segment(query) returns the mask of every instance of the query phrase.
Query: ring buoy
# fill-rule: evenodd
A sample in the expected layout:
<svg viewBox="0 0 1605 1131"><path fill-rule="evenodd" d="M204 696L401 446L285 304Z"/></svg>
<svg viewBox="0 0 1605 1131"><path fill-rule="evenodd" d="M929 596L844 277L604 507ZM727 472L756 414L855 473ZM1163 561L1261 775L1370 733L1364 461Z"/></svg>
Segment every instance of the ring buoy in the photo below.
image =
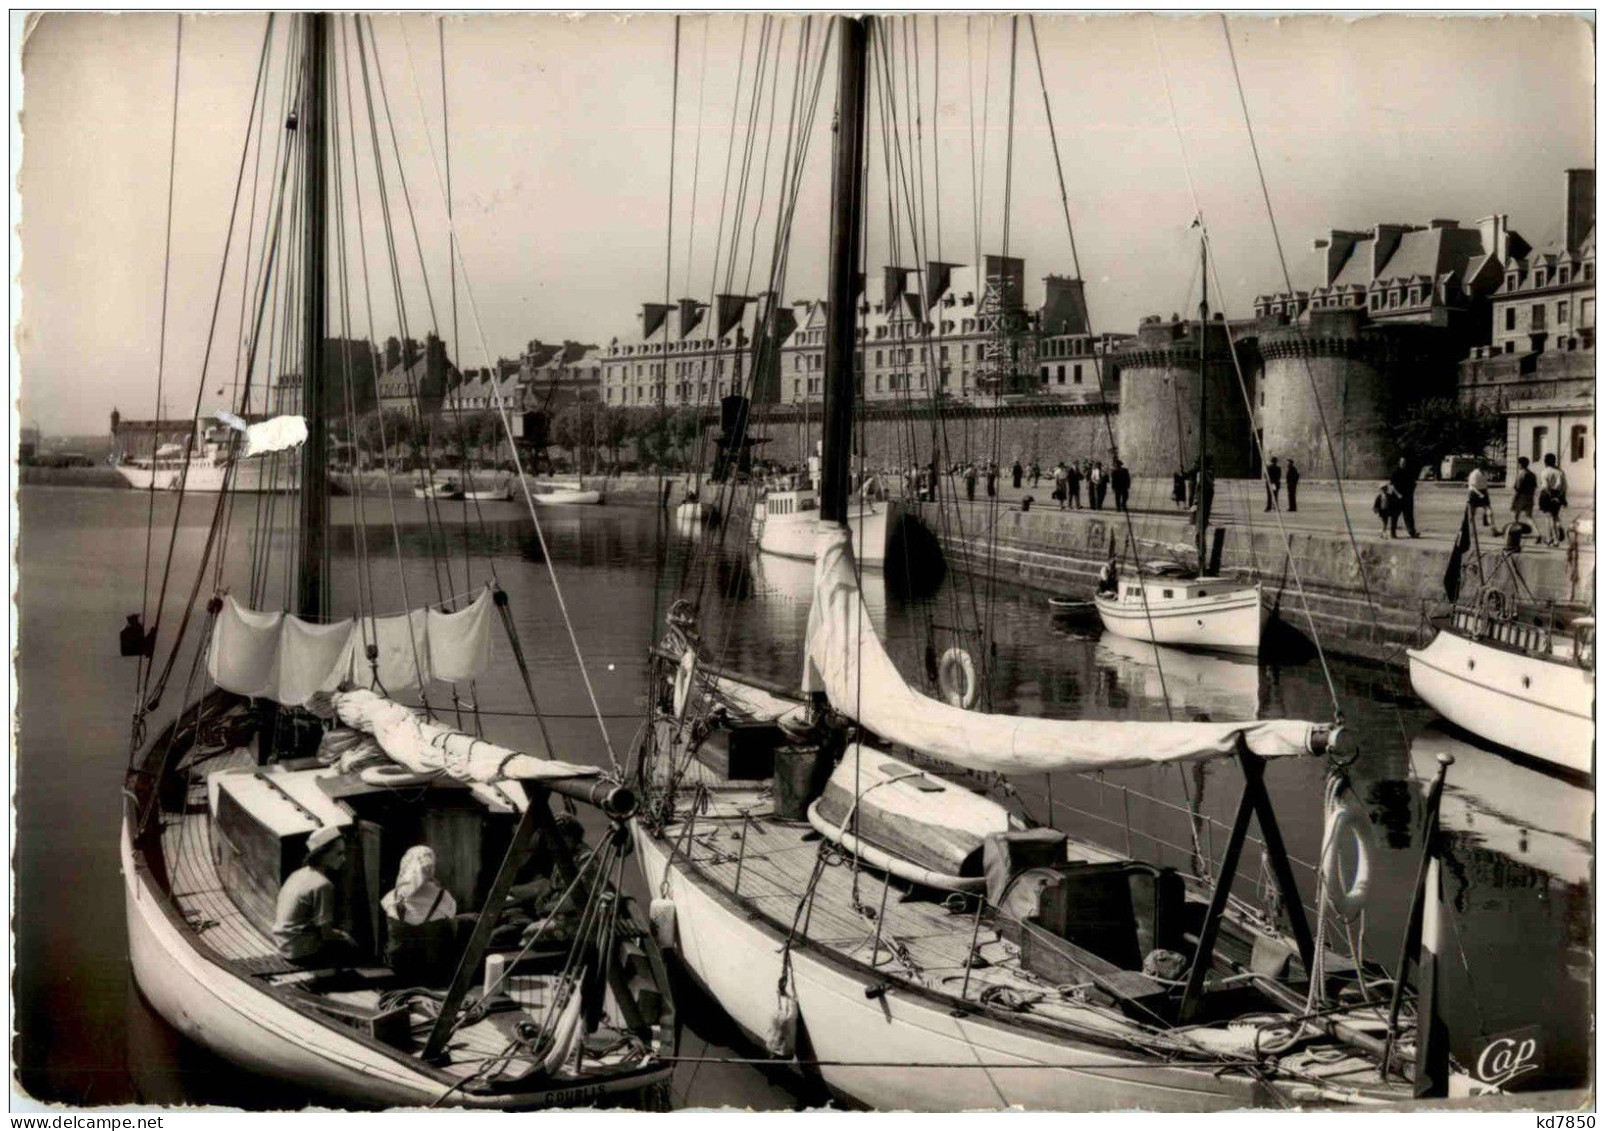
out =
<svg viewBox="0 0 1605 1131"><path fill-rule="evenodd" d="M1365 909L1371 876L1372 862L1377 850L1375 835L1370 819L1346 784L1340 781L1329 790L1323 839L1322 868L1328 897L1345 919L1352 919Z"/></svg>
<svg viewBox="0 0 1605 1131"><path fill-rule="evenodd" d="M1510 614L1510 609L1506 594L1499 590L1490 589L1484 592L1482 601L1483 611L1486 618L1491 621L1502 621L1508 619Z"/></svg>
<svg viewBox="0 0 1605 1131"><path fill-rule="evenodd" d="M683 718L693 685L696 668L696 653L688 649L683 655L674 675L674 683L673 706L676 719Z"/></svg>
<svg viewBox="0 0 1605 1131"><path fill-rule="evenodd" d="M938 662L937 683L944 701L951 705L966 709L972 707L977 700L978 686L974 661L965 649L955 646L946 650Z"/></svg>

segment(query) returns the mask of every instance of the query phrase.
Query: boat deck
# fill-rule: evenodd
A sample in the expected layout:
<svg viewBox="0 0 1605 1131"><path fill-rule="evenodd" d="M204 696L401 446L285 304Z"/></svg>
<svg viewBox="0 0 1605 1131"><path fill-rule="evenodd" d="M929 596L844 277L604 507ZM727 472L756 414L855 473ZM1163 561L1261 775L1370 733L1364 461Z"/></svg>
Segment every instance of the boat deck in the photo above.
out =
<svg viewBox="0 0 1605 1131"><path fill-rule="evenodd" d="M386 993L403 988L376 962L340 979L341 989L323 989L318 982L330 972L307 970L280 956L274 941L242 912L223 886L212 845L212 819L207 808L206 775L253 764L249 749L238 749L207 760L205 774L197 774L190 786L183 811L163 813L161 845L172 897L198 942L239 973L281 990L305 990L313 1009L322 1001L339 1010L373 1013L382 1010ZM516 1028L522 1023L540 1025L549 1011L560 979L555 975L516 975L502 982L503 1007L455 1030L436 1069L453 1078L518 1079L537 1067ZM611 1074L628 1065L634 1050L629 1042L613 1043L601 1031L598 1042L575 1063L572 1059L553 1074L556 1080L580 1081ZM408 999L408 1021L413 1052L421 1048L435 1022L435 997L415 995Z"/></svg>
<svg viewBox="0 0 1605 1131"><path fill-rule="evenodd" d="M1156 1016L1127 1015L1101 991L1127 984L1137 991L1163 989L1163 985L1134 972L1109 970L1107 980L1060 986L1023 966L1020 946L1003 936L991 914L979 918L965 901L909 886L831 846L807 823L776 820L767 788L736 788L694 760L681 771L682 798L699 797L695 818L671 822L661 833L674 858L692 863L708 883L749 904L782 933L794 927L797 937L863 964L866 978L883 976L954 997L976 1008L1021 1015L1073 1034L1135 1039L1149 1048L1170 1048L1172 1055L1252 1055L1253 1027L1197 1032L1171 1028ZM1311 1031L1279 1060L1289 1076L1310 1083L1371 1093L1397 1091L1399 1082L1378 1086L1375 1062ZM1384 1026L1379 1008L1363 1007L1345 1011L1345 1021L1358 1031L1380 1032ZM1094 862L1117 859L1101 850L1072 842L1072 857Z"/></svg>

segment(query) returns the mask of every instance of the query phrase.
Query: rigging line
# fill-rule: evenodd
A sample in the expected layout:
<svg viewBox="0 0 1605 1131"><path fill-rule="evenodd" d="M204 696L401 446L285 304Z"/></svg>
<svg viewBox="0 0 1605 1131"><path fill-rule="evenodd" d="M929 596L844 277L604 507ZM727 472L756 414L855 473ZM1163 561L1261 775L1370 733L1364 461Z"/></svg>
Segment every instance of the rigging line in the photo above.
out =
<svg viewBox="0 0 1605 1131"><path fill-rule="evenodd" d="M759 181L759 192L749 237L748 259L742 294L750 294L753 272L758 244L758 232L766 199L775 118L778 102L777 96L780 73L778 59L783 49L787 23L779 21L775 53L778 63L771 68L771 86L769 96L769 113L762 166ZM800 71L793 74L793 98L795 103L795 92L801 77ZM801 32L799 38L799 53L801 49Z"/></svg>
<svg viewBox="0 0 1605 1131"><path fill-rule="evenodd" d="M521 457L512 441L513 435L506 402L502 396L499 382L493 382L491 387L496 409L512 451L516 474L523 493L570 644L613 770L622 777L622 767L614 749L594 687L591 681L573 622L537 512L529 485L524 476ZM491 357L481 315L454 226L447 222L451 229L451 244L463 282L463 290L481 349L487 358ZM425 142L434 169L437 191L444 191L441 168L431 139L425 134ZM676 60L675 101L677 105L678 79L679 19L677 15L675 47ZM672 260L666 255L666 288L671 285ZM420 107L423 99L415 81L414 88ZM672 211L671 207L670 249L672 250ZM671 139L671 161L674 146Z"/></svg>
<svg viewBox="0 0 1605 1131"><path fill-rule="evenodd" d="M669 305L672 287L674 218L674 194L675 190L682 19L678 13L674 18L671 63L671 102L664 266L664 307ZM661 619L660 588L659 583L665 570L667 550L665 524L667 520L665 479L663 461L659 460L653 507L657 511L653 594L647 640L654 640ZM662 436L666 413L666 385L668 373L669 340L668 313L665 309L661 375L655 383L658 433ZM654 665L648 664L646 697L648 702L652 701L651 673ZM607 742L606 728L598 705L593 702L598 721ZM609 743L608 752L616 770L620 765ZM584 666L576 639L574 648L584 676ZM550 556L545 553L544 537L541 536L543 558L551 569ZM643 341L650 341L650 335L643 321ZM721 207L721 226L719 234L722 238L723 212ZM743 55L745 44L745 18L743 28ZM648 361L648 375L652 375L652 363ZM716 273L718 248L716 239L715 266ZM555 592L557 588L555 572L552 577ZM682 337L687 328L680 326ZM739 101L739 79L736 95ZM530 515L534 518L532 503ZM734 120L732 115L732 141ZM726 173L728 179L728 153Z"/></svg>
<svg viewBox="0 0 1605 1131"><path fill-rule="evenodd" d="M1329 460L1334 470L1334 478L1347 532L1353 549L1375 636L1379 638L1381 631L1363 557L1357 543L1329 427L1326 422L1324 406L1316 388L1312 365L1306 356L1304 363ZM1271 227L1285 286L1291 292L1293 287L1284 249L1268 190L1268 184L1252 126L1233 42L1223 12L1221 16L1222 32L1225 40L1262 195Z"/></svg>
<svg viewBox="0 0 1605 1131"><path fill-rule="evenodd" d="M357 614L365 646L368 642L365 620L363 587L360 578L369 574L360 472L360 460L351 373L350 283L347 250L348 240L345 210L345 181L340 138L341 130L337 96L330 102L329 153L333 169L333 202L338 300L334 306L340 327L342 386L347 431L352 459L351 479L354 498L353 517L355 528L354 548L359 578L356 588ZM331 49L331 87L338 92L340 76L345 72L340 55Z"/></svg>
<svg viewBox="0 0 1605 1131"><path fill-rule="evenodd" d="M1306 621L1309 625L1332 703L1335 718L1341 723L1343 714L1339 696L1309 607L1308 598L1303 586L1300 571L1294 559L1289 535L1285 527L1283 516L1278 508L1275 515L1277 524L1305 613ZM1150 21L1150 31L1159 57L1172 117L1182 155L1184 168L1206 251L1210 243L1207 225L1203 218L1202 210L1192 173L1190 159L1182 136L1175 105L1171 93L1165 61L1155 25ZM1246 408L1252 418L1252 401L1236 350L1229 322L1224 322L1225 333L1238 385ZM1251 430L1251 440L1260 454L1261 478L1269 491L1269 482L1262 442L1257 432ZM1225 295L1219 272L1218 260L1210 259L1218 293ZM1200 381L1203 381L1202 360L1205 345L1201 330L1201 366ZM1349 521L1346 504L1342 505L1346 525ZM1201 466L1199 472L1201 493L1204 472ZM1364 585L1364 567L1362 562L1360 566L1362 581ZM1356 543L1355 548L1357 561L1360 557ZM1327 433L1327 441L1330 453L1330 437ZM1372 607L1373 622L1375 626L1375 611ZM1366 591L1369 604L1370 596L1368 586ZM1243 96L1239 80L1239 96ZM1351 544L1354 535L1350 526ZM1323 418L1322 428L1325 435L1325 423ZM1262 172L1261 183L1263 189L1264 183ZM1246 122L1246 102L1244 106ZM1231 40L1227 35L1228 46ZM1342 500L1340 486L1340 505ZM1198 440L1202 444L1202 435ZM1313 389L1313 373L1311 379ZM1279 235L1278 246L1280 254ZM1337 466L1334 459L1333 466Z"/></svg>
<svg viewBox="0 0 1605 1131"><path fill-rule="evenodd" d="M690 294L695 231L697 195L699 187L700 153L702 147L704 100L708 60L708 47L709 31L713 18L711 14L704 17L701 51L701 65L699 79L697 124L693 166L692 193L689 212L690 216L688 229L684 289Z"/></svg>
<svg viewBox="0 0 1605 1131"><path fill-rule="evenodd" d="M263 291L263 272L268 251L266 244L268 233L263 232L263 246L257 249L256 284L252 283L251 261L264 153L263 144L267 112L258 116L252 179L251 200L246 228L247 241L242 270L241 302L238 317L239 342L236 351L234 389L238 391L241 381L241 371L248 342L245 330L252 296L260 297ZM238 499L231 497L224 535L225 552L229 543ZM269 382L264 385L263 398L265 415L273 415ZM276 145L274 161L269 167L268 177L271 191L272 170L277 168L277 145L283 131L276 131ZM225 554L220 554L214 586L220 588ZM249 416L251 409L250 398L248 394L242 400L239 411L242 416ZM272 71L272 48L270 43L267 75ZM261 514L260 490L256 496L256 512ZM284 121L281 95L281 113L278 121ZM263 467L269 466L264 460Z"/></svg>
<svg viewBox="0 0 1605 1131"><path fill-rule="evenodd" d="M192 427L186 439L183 465L179 475L178 494L159 592L149 633L154 636L160 625L172 568L174 554L186 490L188 475L206 382L206 376L215 342L218 318L236 226L247 158L250 151L250 127L265 89L265 76L273 19L271 13L265 30L245 133L229 215L229 222L215 292L192 416ZM148 687L151 666L144 664L144 687Z"/></svg>
<svg viewBox="0 0 1605 1131"><path fill-rule="evenodd" d="M932 118L932 170L934 182L934 194L937 204L935 218L937 259L942 261L942 208L943 200L940 188L940 166L939 128L940 110L939 98L940 86L940 28L941 12L934 14L932 27L933 41Z"/></svg>
<svg viewBox="0 0 1605 1131"><path fill-rule="evenodd" d="M1034 57L1044 104L1045 114L1074 272L1077 279L1082 277L1078 246L1068 204L1068 195L1061 152L1059 148L1034 15L1027 15ZM1104 378L1104 354L1097 350L1089 310L1087 314L1087 328L1094 345L1093 364L1099 400L1099 414L1103 420L1111 451L1117 449ZM1142 568L1141 551L1130 510L1124 512L1127 538L1140 578ZM1174 717L1162 660L1156 647L1155 662L1167 719L1173 721ZM1140 586L1143 597L1144 614L1151 640L1155 635L1152 610L1147 599L1146 586Z"/></svg>
<svg viewBox="0 0 1605 1131"><path fill-rule="evenodd" d="M834 32L834 25L827 22L820 44L818 59L812 75L812 94L799 103L791 115L786 153L782 167L791 171L775 236L769 289L776 295L784 294L789 262L792 233L807 157L821 100L826 62ZM718 654L722 659L728 656L735 623L733 617L726 622ZM742 389L749 398L756 389L760 373L755 363L749 370ZM732 476L727 479L720 507L728 514L727 502L734 497L735 484ZM812 39L813 16L805 18L805 36L799 46L799 57ZM725 523L719 531L719 552L723 553L730 523ZM739 579L733 574L730 581L732 596ZM751 540L751 529L748 523L742 537ZM799 69L800 75L807 70L805 63ZM698 603L703 592L699 583ZM760 505L762 500L755 500L754 506Z"/></svg>
<svg viewBox="0 0 1605 1131"><path fill-rule="evenodd" d="M770 59L769 32L774 23L772 17L766 14L761 25L751 96L749 100L740 175L737 182L736 208L731 225L731 244L725 272L725 291L733 290L736 271L740 256L741 231L744 223L750 188L756 130L762 98L762 86Z"/></svg>
<svg viewBox="0 0 1605 1131"><path fill-rule="evenodd" d="M418 260L420 276L425 292L431 328L438 340L440 324L433 297L421 238L407 180L382 68L372 16L367 17L369 43L373 46L373 64L395 161L397 176ZM445 552L445 581L442 587L439 580L439 562L432 552L431 558L436 570L437 584L442 591L455 587L447 532L442 514L441 501L431 492L426 492L425 507L426 518L439 528L440 543ZM433 484L435 477L434 449L437 415L424 413L424 394L410 367L406 373L420 424L427 422L425 456L429 479ZM412 77L425 139L429 138L421 93L414 68ZM398 27L411 69L412 63L410 44L403 26ZM426 339L423 361L425 381L428 374L428 344ZM448 355L444 380L449 387L451 363ZM396 266L399 302L399 261ZM448 231L456 231L448 218Z"/></svg>
<svg viewBox="0 0 1605 1131"><path fill-rule="evenodd" d="M1316 651L1332 702L1335 718L1341 724L1343 714L1340 699L1303 582L1302 573L1292 549L1290 535L1286 528L1282 511L1279 506L1272 509L1278 529ZM1252 418L1252 400L1228 320L1225 327L1228 346L1239 389L1246 409ZM1269 486L1264 449L1257 431L1252 431L1252 440L1259 454L1263 481ZM1216 258L1210 257L1217 294L1225 295ZM1209 239L1206 228L1204 236L1207 246ZM1252 513L1252 502L1247 507Z"/></svg>
<svg viewBox="0 0 1605 1131"><path fill-rule="evenodd" d="M900 143L895 100L891 97L889 80L883 85L877 82L877 91L882 101L883 144L887 145L888 183L889 197L899 185L911 214L913 209L913 196ZM981 655L982 678L989 687L990 656L980 644L985 634L978 590L973 575L966 571L964 588L970 600L970 621L974 626L973 635ZM938 497L936 504L940 524L945 532L956 526L958 539L965 540L965 517L955 498L949 525L949 513ZM962 624L964 619L959 588L955 586L952 598L955 623ZM945 439L945 420L933 384L931 402ZM908 441L917 456L917 440L910 420ZM881 55L882 71L890 72L890 56L883 50ZM889 222L893 232L897 232L897 220L889 202ZM894 163L899 175L894 179L890 171ZM910 390L904 390L905 405L909 403ZM920 248L915 246L916 259L921 258ZM938 455L933 441L933 462ZM927 371L931 364L927 356ZM961 639L967 634L961 631Z"/></svg>
<svg viewBox="0 0 1605 1131"><path fill-rule="evenodd" d="M176 175L176 148L181 72L183 15L176 16L176 29L172 116L170 129L169 170L165 228L161 310L159 320L159 336L155 418L160 422L162 412L169 285L172 250L171 244L174 191ZM160 448L160 423L153 437L152 471L149 485L142 587L141 625L150 616L148 607L152 549L154 534L155 469L156 465L155 450ZM149 664L143 647L136 668L136 706L143 698L144 670Z"/></svg>
<svg viewBox="0 0 1605 1131"><path fill-rule="evenodd" d="M883 41L877 41L874 72L883 156L887 169L889 239L894 247L900 242L897 235L896 189L901 185L904 201L910 213L910 230L916 262L923 258L920 238L913 233L913 195L908 183L896 121L895 101L889 96L890 82L885 76L891 64ZM897 431L899 443L899 462L905 465L903 445L907 444L909 454L918 465L918 440L912 414L912 390L905 387L900 397L906 411L906 427ZM933 425L931 463L934 468L940 456L938 432L943 427L936 384L931 382L929 398ZM934 639L934 620L927 606L924 625L925 645L931 649ZM952 596L955 623L963 624L959 587L954 586ZM919 290L923 307L929 308L929 297L922 272L919 276ZM947 532L946 512L938 497L936 501L939 526ZM903 560L906 581L911 581L906 545ZM928 351L925 368L927 377L932 374L930 356ZM931 348L929 333L925 330L923 337L927 351ZM968 586L973 607L975 602L973 579ZM894 163L899 175L894 177L891 171ZM979 612L975 608L974 615L978 624ZM985 671L986 658L983 654L982 664Z"/></svg>
<svg viewBox="0 0 1605 1131"><path fill-rule="evenodd" d="M352 27L360 63L381 218L386 237L387 261L390 271L402 340L401 363L406 361L408 333L404 297L401 289L373 95L368 71L366 40L360 15L352 15ZM394 497L394 484L386 455L386 482L389 497L398 576L409 610L411 605L407 584ZM364 289L367 301L370 336L374 334L372 295L367 268L365 238L362 242ZM409 615L406 621L415 670L422 671L422 658L416 630ZM378 365L374 370L376 403L380 406L380 442L385 443L383 420L383 394ZM357 199L360 235L362 231L360 183L359 179ZM435 576L437 595L443 587L437 570ZM433 525L427 529L433 558ZM430 523L430 511L426 501L425 512L426 524ZM376 680L378 667L370 660ZM347 86L348 105L351 100L349 80ZM420 687L420 696L427 704L427 698ZM371 21L366 35L372 37Z"/></svg>

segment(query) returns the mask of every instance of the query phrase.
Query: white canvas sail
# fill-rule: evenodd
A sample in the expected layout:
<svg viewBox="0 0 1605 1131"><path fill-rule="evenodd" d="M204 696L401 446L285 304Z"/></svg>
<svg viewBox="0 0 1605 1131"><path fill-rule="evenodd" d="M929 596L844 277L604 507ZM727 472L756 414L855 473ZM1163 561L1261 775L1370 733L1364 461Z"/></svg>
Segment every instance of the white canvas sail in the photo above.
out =
<svg viewBox="0 0 1605 1131"><path fill-rule="evenodd" d="M465 682L482 674L490 665L490 632L494 614L492 594L488 585L470 606L450 614L431 608L388 617L349 619L322 626L285 613L263 613L243 607L231 596L225 597L214 624L208 656L208 672L218 687L243 695L270 698L286 706L301 706L318 691L334 691L345 683L367 686L374 684L376 663L378 684L391 691L427 683L431 679ZM373 664L367 659L366 645L374 643L378 650Z"/></svg>
<svg viewBox="0 0 1605 1131"><path fill-rule="evenodd" d="M365 689L334 693L331 700L339 722L371 735L390 758L415 773L441 772L458 781L484 783L511 780L535 780L597 776L600 771L595 767L570 764L508 748L428 720L411 709Z"/></svg>
<svg viewBox="0 0 1605 1131"><path fill-rule="evenodd" d="M809 619L804 691L823 691L835 709L849 715L881 738L970 770L1012 773L1039 773L1058 770L1106 770L1233 755L1240 736L1254 753L1267 757L1296 755L1324 749L1332 728L1304 721L1284 720L1215 723L1054 720L968 711L931 698L910 687L887 655L863 607L846 528L821 522L816 563L814 600Z"/></svg>

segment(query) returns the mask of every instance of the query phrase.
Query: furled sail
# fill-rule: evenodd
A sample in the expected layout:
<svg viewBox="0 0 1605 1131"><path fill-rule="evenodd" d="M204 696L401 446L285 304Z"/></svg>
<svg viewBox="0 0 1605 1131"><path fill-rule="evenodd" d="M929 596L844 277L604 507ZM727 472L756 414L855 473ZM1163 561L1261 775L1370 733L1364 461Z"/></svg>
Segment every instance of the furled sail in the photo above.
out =
<svg viewBox="0 0 1605 1131"><path fill-rule="evenodd" d="M463 682L476 678L490 666L490 631L494 618L492 594L488 585L470 606L450 614L433 608L392 616L349 619L324 626L284 613L263 613L243 607L231 596L226 597L214 623L207 670L218 687L244 695L269 698L290 707L304 704L318 691L333 691L348 683L364 686L376 684L390 691L421 685L432 679ZM373 662L368 661L367 645L377 648Z"/></svg>
<svg viewBox="0 0 1605 1131"><path fill-rule="evenodd" d="M598 776L598 768L566 763L510 749L424 718L411 709L363 688L334 694L331 701L340 723L372 735L389 758L416 773L442 772L458 781L484 783L508 780L535 780Z"/></svg>
<svg viewBox="0 0 1605 1131"><path fill-rule="evenodd" d="M846 528L821 522L816 558L814 602L810 613L803 690L824 692L834 708L853 718L879 737L971 770L1012 773L1113 769L1227 756L1235 752L1239 736L1259 756L1285 756L1321 750L1330 742L1331 727L1295 720L1218 723L1055 720L969 711L940 702L911 688L891 662L863 607Z"/></svg>

